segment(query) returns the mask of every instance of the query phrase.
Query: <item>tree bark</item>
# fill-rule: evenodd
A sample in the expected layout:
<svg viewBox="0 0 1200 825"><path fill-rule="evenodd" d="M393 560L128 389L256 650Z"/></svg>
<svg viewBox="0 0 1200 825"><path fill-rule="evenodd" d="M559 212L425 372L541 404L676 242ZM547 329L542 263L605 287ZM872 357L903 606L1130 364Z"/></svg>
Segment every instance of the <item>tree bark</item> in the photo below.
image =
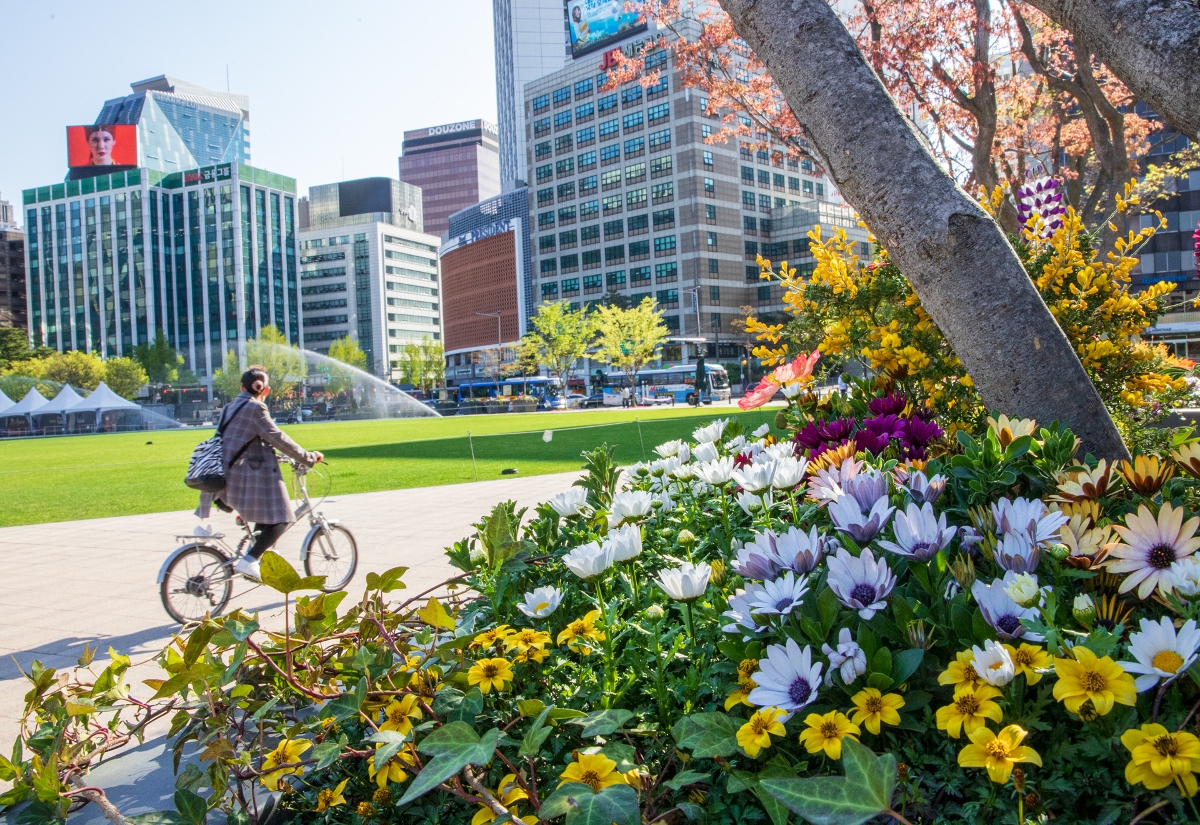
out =
<svg viewBox="0 0 1200 825"><path fill-rule="evenodd" d="M1194 0L1025 0L1075 35L1144 102L1186 136L1195 140L1200 129L1200 8Z"/></svg>
<svg viewBox="0 0 1200 825"><path fill-rule="evenodd" d="M1036 419L1044 425L1057 420L1071 427L1092 455L1127 458L1128 453L1113 422L1069 342L1044 303L998 225L936 164L865 60L848 31L825 0L720 0L737 30L769 71L829 167L829 175L895 260L969 372L985 403L994 410Z"/></svg>

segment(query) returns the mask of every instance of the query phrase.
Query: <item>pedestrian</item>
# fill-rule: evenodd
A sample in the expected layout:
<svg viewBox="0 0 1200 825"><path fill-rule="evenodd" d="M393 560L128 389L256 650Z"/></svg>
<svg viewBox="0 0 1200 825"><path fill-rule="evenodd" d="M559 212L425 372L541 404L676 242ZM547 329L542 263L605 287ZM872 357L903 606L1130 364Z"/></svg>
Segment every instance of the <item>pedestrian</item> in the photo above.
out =
<svg viewBox="0 0 1200 825"><path fill-rule="evenodd" d="M623 387L621 391L622 404L623 408L627 408L631 406L631 393L629 387Z"/></svg>

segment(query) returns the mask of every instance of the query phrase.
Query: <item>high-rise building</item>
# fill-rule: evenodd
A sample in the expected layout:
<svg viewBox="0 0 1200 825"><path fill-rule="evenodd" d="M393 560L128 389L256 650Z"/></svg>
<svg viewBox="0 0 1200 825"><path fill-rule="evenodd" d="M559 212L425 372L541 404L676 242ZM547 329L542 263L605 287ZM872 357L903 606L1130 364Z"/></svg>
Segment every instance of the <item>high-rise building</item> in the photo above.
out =
<svg viewBox="0 0 1200 825"><path fill-rule="evenodd" d="M4 220L0 213L0 327L10 327L27 330L28 326L25 261L24 256L25 235L16 227L15 222ZM7 202L0 201L0 211L8 206Z"/></svg>
<svg viewBox="0 0 1200 825"><path fill-rule="evenodd" d="M566 8L563 0L493 0L494 37L500 156L500 176L503 192L525 185L526 127L524 105L524 85L564 67L570 55Z"/></svg>
<svg viewBox="0 0 1200 825"><path fill-rule="evenodd" d="M498 349L511 355L515 344L527 330L527 323L534 306L528 219L528 191L522 188L508 192L456 213L450 217L448 234L441 248L447 385L453 386L476 377L480 365L479 352Z"/></svg>
<svg viewBox="0 0 1200 825"><path fill-rule="evenodd" d="M347 337L355 340L366 355L370 371L384 378L392 379L406 344L442 339L438 259L439 238L422 232L422 191L418 187L392 179L377 177L310 187L307 205L308 218L300 233L301 295L306 347L318 352L327 352L332 342Z"/></svg>
<svg viewBox="0 0 1200 825"><path fill-rule="evenodd" d="M19 210L13 207L10 202L0 197L0 230L19 230Z"/></svg>
<svg viewBox="0 0 1200 825"><path fill-rule="evenodd" d="M405 132L401 156L399 160L400 180L421 188L424 213L423 222L426 233L440 236L447 231L448 215L500 193L497 130L495 125L483 120L471 120Z"/></svg>

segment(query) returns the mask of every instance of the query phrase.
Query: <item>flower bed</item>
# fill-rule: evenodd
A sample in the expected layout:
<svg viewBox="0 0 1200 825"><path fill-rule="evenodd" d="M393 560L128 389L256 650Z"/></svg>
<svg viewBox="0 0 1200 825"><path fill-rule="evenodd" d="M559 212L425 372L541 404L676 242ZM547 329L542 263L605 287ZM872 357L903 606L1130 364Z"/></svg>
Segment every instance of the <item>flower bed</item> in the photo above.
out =
<svg viewBox="0 0 1200 825"><path fill-rule="evenodd" d="M774 426L745 433L735 421L717 421L656 449L657 460L619 472L611 448L592 452L578 483L529 514L503 502L447 554L462 573L451 589L401 600L403 568L367 576L365 594L296 595L314 587L272 553L263 560L264 581L287 596L288 628L273 634L242 613L196 624L159 659L165 672L149 702L130 699L122 657L98 674L35 669L22 742L12 762L0 760L0 778L16 780L3 803L29 802L25 821L52 821L94 794L78 772L154 718L170 715L176 753L198 752L200 764L181 771L175 812L143 821L195 823L213 808L237 823L609 822L864 822L881 815L901 822L1012 821L1165 822L1194 818L1200 755L1196 711L1200 707L1198 509L1199 448L1181 443L1171 459L1074 463L1077 441L1066 429L996 416L978 438L959 431L952 440L886 386L820 399L791 389L811 372L811 359L779 375L791 401Z"/></svg>

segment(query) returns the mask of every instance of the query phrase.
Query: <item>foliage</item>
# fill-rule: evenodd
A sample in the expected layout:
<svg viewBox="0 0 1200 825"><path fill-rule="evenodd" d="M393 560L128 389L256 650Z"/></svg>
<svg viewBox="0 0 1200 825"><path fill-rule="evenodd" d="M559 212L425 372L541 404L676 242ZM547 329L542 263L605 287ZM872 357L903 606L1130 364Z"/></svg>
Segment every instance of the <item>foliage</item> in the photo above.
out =
<svg viewBox="0 0 1200 825"><path fill-rule="evenodd" d="M661 346L669 334L663 321L661 311L656 310L653 300L646 298L639 304L628 309L623 309L617 306L597 306L594 310L596 333L595 345L599 359L622 371L629 377L631 385L636 387L636 375L644 367L659 357Z"/></svg>
<svg viewBox="0 0 1200 825"><path fill-rule="evenodd" d="M227 401L234 399L241 391L241 376L243 372L236 348L231 349L226 352L224 363L222 367L214 371L212 378L212 384L214 391Z"/></svg>
<svg viewBox="0 0 1200 825"><path fill-rule="evenodd" d="M0 369L6 368L13 362L28 359L31 355L28 336L24 330L12 327L0 327Z"/></svg>
<svg viewBox="0 0 1200 825"><path fill-rule="evenodd" d="M567 302L544 302L538 306L537 312L530 320L531 330L520 340L523 358L545 367L550 374L566 383L577 362L584 356L595 331L595 324L592 316L583 310L571 310Z"/></svg>
<svg viewBox="0 0 1200 825"><path fill-rule="evenodd" d="M411 384L428 392L434 388L443 385L445 381L445 360L443 343L427 339L420 343L410 342L403 346L403 357L397 365L401 373L401 383Z"/></svg>
<svg viewBox="0 0 1200 825"><path fill-rule="evenodd" d="M366 354L362 351L357 342L348 335L331 343L328 353L329 358L353 368L369 372ZM342 369L335 365L329 365L330 380L327 386L328 391L336 394L352 389L355 383L355 374L349 370Z"/></svg>
<svg viewBox="0 0 1200 825"><path fill-rule="evenodd" d="M113 357L104 362L104 381L111 390L118 395L129 400L133 399L142 388L146 386L148 379L147 373L139 362L129 357Z"/></svg>
<svg viewBox="0 0 1200 825"><path fill-rule="evenodd" d="M143 343L135 346L133 356L145 371L148 381L155 384L179 384L180 370L186 362L170 343L165 334L160 329L152 344Z"/></svg>
<svg viewBox="0 0 1200 825"><path fill-rule="evenodd" d="M60 384L66 384L76 388L89 391L95 389L105 377L105 364L96 354L77 351L68 351L53 354L44 359L42 377Z"/></svg>
<svg viewBox="0 0 1200 825"><path fill-rule="evenodd" d="M283 334L274 325L268 325L261 328L257 338L247 342L246 349L247 365L258 364L264 367L269 377L270 385L272 389L271 398L275 400L282 400L290 397L307 375L308 371L307 360L298 349L289 345Z"/></svg>

